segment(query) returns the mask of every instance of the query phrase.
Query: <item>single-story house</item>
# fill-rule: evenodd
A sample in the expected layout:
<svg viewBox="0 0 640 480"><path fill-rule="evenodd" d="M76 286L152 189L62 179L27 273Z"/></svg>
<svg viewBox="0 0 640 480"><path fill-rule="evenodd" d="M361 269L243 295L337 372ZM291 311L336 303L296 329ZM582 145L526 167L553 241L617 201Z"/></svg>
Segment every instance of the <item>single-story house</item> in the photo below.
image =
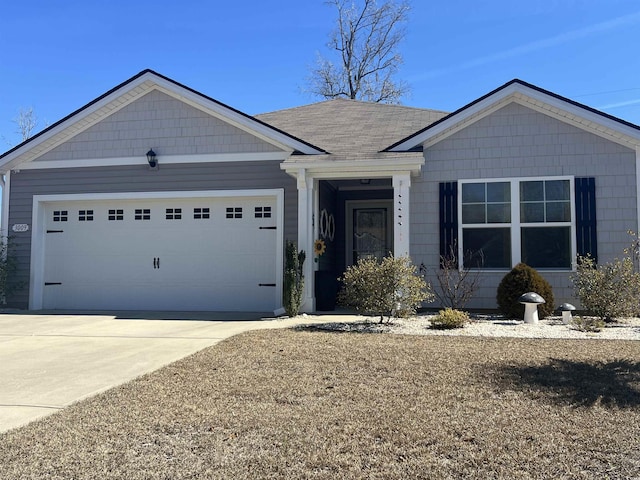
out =
<svg viewBox="0 0 640 480"><path fill-rule="evenodd" d="M469 307L496 308L496 287L505 273L521 260L537 269L552 283L556 300L575 302L569 277L576 264L576 256L589 253L602 261L612 261L631 241L626 231L640 229L640 127L519 80L512 80L453 113L340 99L254 116L246 114L153 71L145 70L0 156L0 172L3 178L2 231L11 234L24 288L7 299L11 306L34 309L278 311L282 306L282 284L285 241L290 240L306 251L304 311L314 311L324 276L334 278L363 256L408 255L431 275L439 266L440 256L455 250L461 264L482 270L482 285ZM312 254L315 239L324 239L327 249L319 258Z"/></svg>

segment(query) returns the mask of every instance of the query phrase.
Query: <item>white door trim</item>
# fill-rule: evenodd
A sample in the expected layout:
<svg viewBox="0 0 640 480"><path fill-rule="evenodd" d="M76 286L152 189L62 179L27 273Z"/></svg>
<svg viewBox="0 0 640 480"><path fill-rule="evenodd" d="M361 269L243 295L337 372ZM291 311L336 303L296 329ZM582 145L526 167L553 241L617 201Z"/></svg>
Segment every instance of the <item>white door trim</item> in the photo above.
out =
<svg viewBox="0 0 640 480"><path fill-rule="evenodd" d="M30 277L29 310L42 310L44 291L45 241L46 229L45 208L48 203L57 202L100 200L128 200L151 199L165 199L174 198L178 199L199 198L252 197L275 197L277 210L276 221L277 234L276 247L276 279L275 298L276 311L282 307L282 290L284 239L284 189L255 189L251 190L221 190L187 191L137 192L68 194L44 195L33 195Z"/></svg>

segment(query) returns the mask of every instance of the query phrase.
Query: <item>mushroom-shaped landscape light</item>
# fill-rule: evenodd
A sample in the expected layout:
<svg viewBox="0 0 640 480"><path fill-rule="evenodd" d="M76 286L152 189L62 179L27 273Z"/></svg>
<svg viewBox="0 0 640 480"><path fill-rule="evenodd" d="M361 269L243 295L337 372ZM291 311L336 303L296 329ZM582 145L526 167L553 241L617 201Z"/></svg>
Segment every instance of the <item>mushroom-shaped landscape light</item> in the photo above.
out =
<svg viewBox="0 0 640 480"><path fill-rule="evenodd" d="M524 320L525 323L536 324L539 320L537 308L538 304L546 303L544 299L538 294L534 292L527 292L522 295L518 298L518 302L525 305Z"/></svg>
<svg viewBox="0 0 640 480"><path fill-rule="evenodd" d="M563 303L563 304L559 306L558 310L562 312L562 320L563 324L570 324L572 319L572 311L576 310L576 307L574 305L567 303Z"/></svg>

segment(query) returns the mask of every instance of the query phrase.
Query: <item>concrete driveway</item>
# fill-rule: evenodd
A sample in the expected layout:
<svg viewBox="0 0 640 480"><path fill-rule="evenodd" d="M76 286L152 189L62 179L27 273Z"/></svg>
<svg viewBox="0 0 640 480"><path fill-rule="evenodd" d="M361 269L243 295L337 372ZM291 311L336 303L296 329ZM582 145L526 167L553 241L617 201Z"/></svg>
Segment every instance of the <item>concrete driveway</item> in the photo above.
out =
<svg viewBox="0 0 640 480"><path fill-rule="evenodd" d="M187 356L233 335L253 329L280 328L299 324L326 321L324 317L298 317L294 319L261 319L260 314L218 313L135 312L82 314L76 313L0 313L0 433L62 409L74 402L115 386Z"/></svg>

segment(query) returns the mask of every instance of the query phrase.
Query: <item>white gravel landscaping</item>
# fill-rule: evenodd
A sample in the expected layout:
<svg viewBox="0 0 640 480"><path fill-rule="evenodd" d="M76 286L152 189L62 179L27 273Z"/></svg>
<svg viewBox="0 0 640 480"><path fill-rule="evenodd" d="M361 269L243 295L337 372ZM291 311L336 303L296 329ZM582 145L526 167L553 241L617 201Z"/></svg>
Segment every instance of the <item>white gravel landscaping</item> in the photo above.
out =
<svg viewBox="0 0 640 480"><path fill-rule="evenodd" d="M463 328L445 330L431 328L430 319L434 314L423 314L409 319L394 319L387 323L379 324L379 319L361 317L363 320L346 322L333 322L317 327L329 330L373 332L415 335L433 335L501 337L538 338L600 339L640 340L640 318L631 318L608 324L599 332L585 332L578 330L575 326L563 324L560 316L549 317L542 320L537 324L526 324L521 320L515 320L505 319L497 315L473 315L471 322Z"/></svg>

